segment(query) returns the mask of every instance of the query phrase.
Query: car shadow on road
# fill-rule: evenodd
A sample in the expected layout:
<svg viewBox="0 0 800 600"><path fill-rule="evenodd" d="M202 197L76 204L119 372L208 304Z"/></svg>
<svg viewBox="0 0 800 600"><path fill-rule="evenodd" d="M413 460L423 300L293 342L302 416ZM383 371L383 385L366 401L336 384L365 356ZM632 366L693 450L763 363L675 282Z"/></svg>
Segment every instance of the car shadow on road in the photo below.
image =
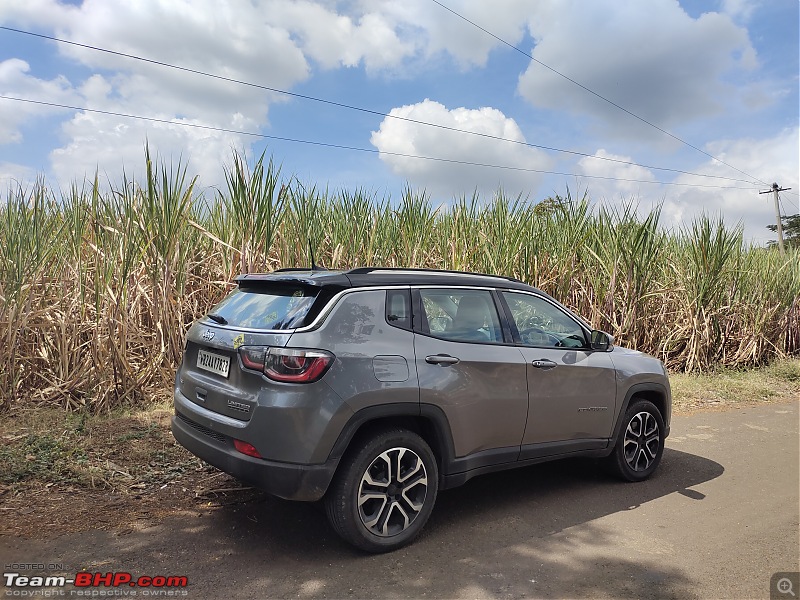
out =
<svg viewBox="0 0 800 600"><path fill-rule="evenodd" d="M452 526L463 526L475 520L485 522L487 518L506 516L512 514L525 515L535 511L536 517L525 529L532 535L544 535L617 512L635 509L639 505L672 493L678 493L694 499L703 499L703 495L689 488L719 477L724 471L722 465L703 457L667 448L658 470L648 481L637 483L624 482L607 475L600 460L572 459L551 462L517 470L512 470L472 479L464 487L445 491L440 496L428 527L432 531ZM550 513L541 511L558 508Z"/></svg>
<svg viewBox="0 0 800 600"><path fill-rule="evenodd" d="M293 576L282 570L280 595L355 595L359 597L420 597L425 593L433 597L535 595L556 597L593 595L601 584L604 595L626 597L693 597L693 582L684 574L662 565L655 555L638 560L604 556L599 584L596 553L615 543L614 532L592 522L611 514L631 510L674 492L700 502L705 495L690 488L719 477L725 468L710 459L667 448L660 468L650 480L634 484L617 481L606 474L597 460L570 459L478 477L461 487L440 493L434 512L421 537L411 546L388 555L368 556L350 548L331 531L319 507L279 501L265 496L251 503L216 511L209 524L219 537L233 530L245 532L239 540L230 539L231 545L253 557L280 556L279 563L292 566ZM380 577L365 577L365 570L381 573ZM275 580L260 582L274 591ZM563 531L581 526L566 536Z"/></svg>
<svg viewBox="0 0 800 600"><path fill-rule="evenodd" d="M441 493L429 522L417 542L393 553L369 556L353 549L335 536L318 505L282 501L262 494L246 502L171 517L156 526L127 533L99 531L68 535L39 544L29 541L9 544L14 560L33 560L52 555L70 568L101 572L124 571L145 574L187 575L190 598L328 597L333 598L582 597L695 598L697 585L684 571L665 565L657 538L598 520L609 515L635 510L644 504L675 493L686 496L689 502L702 502L705 496L693 487L721 476L723 466L704 457L666 448L661 466L651 479L637 484L620 483L605 474L597 461L572 459L482 476L461 487Z"/></svg>

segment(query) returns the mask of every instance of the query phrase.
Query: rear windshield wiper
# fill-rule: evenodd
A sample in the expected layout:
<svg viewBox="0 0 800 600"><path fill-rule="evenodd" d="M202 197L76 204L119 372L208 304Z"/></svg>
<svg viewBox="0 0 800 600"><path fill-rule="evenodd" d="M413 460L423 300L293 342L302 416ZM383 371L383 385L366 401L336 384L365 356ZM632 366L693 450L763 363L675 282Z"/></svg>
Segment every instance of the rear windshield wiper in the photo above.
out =
<svg viewBox="0 0 800 600"><path fill-rule="evenodd" d="M207 317L219 324L224 325L228 324L228 321L222 316L218 314L215 314L211 313L213 314L208 314Z"/></svg>

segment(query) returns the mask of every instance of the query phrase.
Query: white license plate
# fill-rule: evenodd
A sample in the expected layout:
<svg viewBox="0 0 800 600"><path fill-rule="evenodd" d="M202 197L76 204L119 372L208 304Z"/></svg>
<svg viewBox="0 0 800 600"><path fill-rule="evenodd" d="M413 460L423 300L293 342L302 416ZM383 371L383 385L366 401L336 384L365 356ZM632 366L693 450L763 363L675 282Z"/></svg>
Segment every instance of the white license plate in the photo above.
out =
<svg viewBox="0 0 800 600"><path fill-rule="evenodd" d="M220 375L226 378L228 377L230 365L230 358L225 356L209 352L202 350L198 350L197 364L198 368Z"/></svg>

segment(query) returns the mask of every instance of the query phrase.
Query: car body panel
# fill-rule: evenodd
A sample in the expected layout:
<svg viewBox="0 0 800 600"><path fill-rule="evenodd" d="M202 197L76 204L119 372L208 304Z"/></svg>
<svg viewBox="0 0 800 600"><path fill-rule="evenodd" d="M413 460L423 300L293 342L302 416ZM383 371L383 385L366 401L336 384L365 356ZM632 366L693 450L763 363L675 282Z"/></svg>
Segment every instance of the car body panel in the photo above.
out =
<svg viewBox="0 0 800 600"><path fill-rule="evenodd" d="M190 400L209 410L230 417L243 420L250 420L264 382L262 377L243 370L237 350L241 346L286 346L290 333L258 333L221 326L215 323L201 320L192 325L186 335L186 345L182 362L177 372L176 384L181 393ZM229 359L229 376L225 377L197 368L198 356L200 350Z"/></svg>
<svg viewBox="0 0 800 600"><path fill-rule="evenodd" d="M311 331L294 333L289 342L289 347L330 349L336 357L334 363L323 379L348 405L354 413L364 407L387 403L419 403L419 388L416 369L414 365L414 333L388 325L385 319L385 305L386 291L367 289L343 294L321 326ZM406 365L407 377L401 381L397 375L401 359ZM384 375L381 380L376 373L375 357L385 357L378 360L378 372ZM393 375L389 375L389 367L393 363Z"/></svg>
<svg viewBox="0 0 800 600"><path fill-rule="evenodd" d="M528 409L528 394L524 358L517 347L502 345L491 345L443 340L417 333L415 344L421 402L438 406L444 411L451 429L456 457L496 448L519 448L524 432ZM460 360L457 364L448 365L428 364L425 357L444 353Z"/></svg>
<svg viewBox="0 0 800 600"><path fill-rule="evenodd" d="M399 422L424 434L440 460L442 484L446 487L461 484L476 474L564 456L608 454L613 448L625 409L636 395L655 399L661 409L668 433L671 414L671 391L662 361L641 353L613 346L610 351L559 347L538 348L522 344L498 292L493 292L502 328L502 344L440 339L421 329L415 314L413 327L389 323L386 316L387 290L460 287L518 291L543 297L577 321L589 340L589 325L541 291L512 279L484 275L422 270L358 269L347 271L287 271L238 277L241 288L280 283L319 287L319 296L307 319L292 329L280 331L255 331L218 324L204 317L190 327L182 363L176 374L174 431L176 439L201 458L276 495L296 500L320 499L357 432L373 423ZM335 357L323 377L311 383L281 383L244 366L237 350L242 346L281 347L324 350ZM197 367L199 350L230 359L227 377ZM233 439L251 443L263 458L248 457L234 450ZM455 364L430 364L427 357L443 354L459 359ZM551 360L555 368L537 368L533 362Z"/></svg>
<svg viewBox="0 0 800 600"><path fill-rule="evenodd" d="M175 410L194 422L216 433L252 444L264 459L282 462L302 464L318 464L326 461L339 433L352 415L352 410L323 380L300 389L290 384L280 384L265 380L249 420L245 422L206 408L187 397L177 387L175 393Z"/></svg>
<svg viewBox="0 0 800 600"><path fill-rule="evenodd" d="M652 391L664 398L662 416L668 433L670 427L672 410L671 389L667 372L662 362L656 358L642 352L618 346L614 346L609 355L614 365L617 378L618 393L624 398L631 396L630 391L637 389L641 392Z"/></svg>
<svg viewBox="0 0 800 600"><path fill-rule="evenodd" d="M616 380L614 368L608 353L566 348L519 348L526 360L530 405L523 445L572 440L610 438L617 407ZM551 361L555 366L551 368L538 368L533 365L537 361Z"/></svg>

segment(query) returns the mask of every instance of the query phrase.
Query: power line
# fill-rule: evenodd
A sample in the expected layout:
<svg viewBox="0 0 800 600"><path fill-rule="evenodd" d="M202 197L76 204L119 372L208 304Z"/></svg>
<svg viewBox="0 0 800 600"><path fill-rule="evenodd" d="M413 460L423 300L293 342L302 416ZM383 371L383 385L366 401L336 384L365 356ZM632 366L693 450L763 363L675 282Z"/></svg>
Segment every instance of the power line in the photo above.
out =
<svg viewBox="0 0 800 600"><path fill-rule="evenodd" d="M258 133L213 126L131 114L69 105L44 101L0 95L1 99L71 110L141 120L156 123L181 126L224 133L230 133L266 139L344 150L422 160L426 160L461 165L500 169L521 172L525 172L615 181L705 188L750 190L755 188L736 186L727 186L656 181L561 172L486 163L385 151L372 148L365 148L331 143Z"/></svg>
<svg viewBox="0 0 800 600"><path fill-rule="evenodd" d="M497 40L538 64L609 104L640 121L650 126L672 138L724 165L758 182L768 186L767 182L761 180L716 157L709 153L627 109L557 70L534 57L516 46L505 40L437 0L431 1Z"/></svg>
<svg viewBox="0 0 800 600"><path fill-rule="evenodd" d="M789 190L784 190L778 194L779 199L784 215L789 215L784 206L784 199L782 193ZM792 202L787 199L786 202L790 207L791 210L794 210L795 203L798 207L798 211L800 212L800 202Z"/></svg>
<svg viewBox="0 0 800 600"><path fill-rule="evenodd" d="M419 120L317 97L293 92L224 76L131 54L28 31L0 25L0 30L12 32L87 49L207 77L301 99L325 104L345 109L430 127L511 143L536 149L566 154L654 170L727 181L752 184L753 181L715 175L710 175L663 167L658 167L610 157L599 156L582 152L535 144L480 132L464 130L444 125Z"/></svg>

